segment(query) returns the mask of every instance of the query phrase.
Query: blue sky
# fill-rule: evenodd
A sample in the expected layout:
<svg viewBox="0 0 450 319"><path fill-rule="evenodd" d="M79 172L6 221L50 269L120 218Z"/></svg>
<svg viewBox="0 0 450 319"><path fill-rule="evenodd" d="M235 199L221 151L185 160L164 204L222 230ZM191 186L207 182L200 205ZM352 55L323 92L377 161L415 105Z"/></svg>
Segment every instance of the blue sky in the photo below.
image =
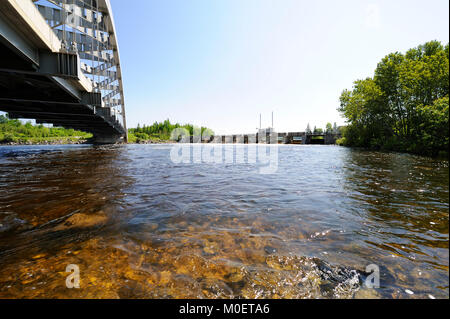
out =
<svg viewBox="0 0 450 319"><path fill-rule="evenodd" d="M354 80L371 76L378 62L388 53L406 50L430 40L449 41L449 2L445 0L412 1L408 0L374 1L357 0L325 1L275 0L111 0L119 41L129 127L165 120L207 126L219 133L252 133L259 124L259 113L263 113L263 126L270 126L271 111L275 111L275 128L279 131L303 131L308 123L322 127L328 122L345 123L336 110L342 90L351 87Z"/></svg>

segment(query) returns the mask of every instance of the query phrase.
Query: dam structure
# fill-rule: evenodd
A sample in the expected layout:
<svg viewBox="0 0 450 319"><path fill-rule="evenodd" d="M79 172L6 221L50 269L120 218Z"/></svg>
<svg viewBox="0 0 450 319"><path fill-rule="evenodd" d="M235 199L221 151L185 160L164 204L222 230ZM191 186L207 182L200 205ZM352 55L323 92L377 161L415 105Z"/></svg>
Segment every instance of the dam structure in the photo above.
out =
<svg viewBox="0 0 450 319"><path fill-rule="evenodd" d="M254 134L219 135L216 135L209 138L205 138L201 141L204 143L227 144L287 144L310 145L334 145L338 139L342 137L341 133L334 132L332 133L322 133L318 134L303 132L295 132L279 133L271 131L260 130L258 133Z"/></svg>

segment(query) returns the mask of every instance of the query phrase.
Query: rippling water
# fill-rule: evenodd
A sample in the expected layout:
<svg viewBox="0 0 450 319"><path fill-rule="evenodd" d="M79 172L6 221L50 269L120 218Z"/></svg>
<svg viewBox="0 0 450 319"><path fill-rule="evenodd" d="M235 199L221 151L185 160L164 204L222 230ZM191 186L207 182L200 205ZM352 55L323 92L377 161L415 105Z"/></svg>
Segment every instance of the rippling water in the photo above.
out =
<svg viewBox="0 0 450 319"><path fill-rule="evenodd" d="M110 147L72 146L48 147L0 147L0 298L335 298L414 298L449 298L449 240L448 233L449 211L449 162L402 154L371 152L328 146L279 146L278 172L270 175L257 174L256 164L174 164L169 157L171 145L130 145ZM66 267L69 263L80 267L81 289L66 289ZM379 290L364 287L367 265L377 264L381 274Z"/></svg>

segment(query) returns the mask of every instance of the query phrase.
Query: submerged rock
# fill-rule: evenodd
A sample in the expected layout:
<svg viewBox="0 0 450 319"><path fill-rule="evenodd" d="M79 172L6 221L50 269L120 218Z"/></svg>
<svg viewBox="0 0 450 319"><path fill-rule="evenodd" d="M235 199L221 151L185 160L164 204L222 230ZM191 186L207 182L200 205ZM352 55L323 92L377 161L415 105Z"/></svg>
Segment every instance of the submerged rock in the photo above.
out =
<svg viewBox="0 0 450 319"><path fill-rule="evenodd" d="M20 231L27 229L30 225L25 221L17 217L18 216L14 213L0 213L0 234L9 232Z"/></svg>
<svg viewBox="0 0 450 319"><path fill-rule="evenodd" d="M364 288L359 290L358 290L355 295L355 299L380 299L381 297L377 290L376 289L372 289Z"/></svg>
<svg viewBox="0 0 450 319"><path fill-rule="evenodd" d="M360 274L357 270L351 269L344 267L338 266L334 266L324 261L317 258L312 259L320 271L321 277L324 280L329 281L335 283L342 283L347 282L347 283L355 286L359 286L362 280Z"/></svg>
<svg viewBox="0 0 450 319"><path fill-rule="evenodd" d="M269 246L265 246L264 249L265 252L270 255L271 254L275 254L277 251L277 249L273 247Z"/></svg>
<svg viewBox="0 0 450 319"><path fill-rule="evenodd" d="M100 210L100 212L93 214L89 214L81 213L75 214L70 217L62 224L55 227L55 230L65 230L75 228L84 228L97 227L106 224L108 218L104 212Z"/></svg>

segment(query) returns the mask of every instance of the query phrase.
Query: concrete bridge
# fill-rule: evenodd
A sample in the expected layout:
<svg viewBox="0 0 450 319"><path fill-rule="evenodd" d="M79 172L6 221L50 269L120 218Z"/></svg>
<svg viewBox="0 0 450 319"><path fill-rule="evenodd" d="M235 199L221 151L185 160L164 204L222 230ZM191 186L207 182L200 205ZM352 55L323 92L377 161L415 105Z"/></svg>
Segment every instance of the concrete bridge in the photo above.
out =
<svg viewBox="0 0 450 319"><path fill-rule="evenodd" d="M97 143L115 143L127 140L125 108L119 50L111 6L108 0L0 0L0 111L8 112L11 118L35 119L37 123L50 124L93 133Z"/></svg>

